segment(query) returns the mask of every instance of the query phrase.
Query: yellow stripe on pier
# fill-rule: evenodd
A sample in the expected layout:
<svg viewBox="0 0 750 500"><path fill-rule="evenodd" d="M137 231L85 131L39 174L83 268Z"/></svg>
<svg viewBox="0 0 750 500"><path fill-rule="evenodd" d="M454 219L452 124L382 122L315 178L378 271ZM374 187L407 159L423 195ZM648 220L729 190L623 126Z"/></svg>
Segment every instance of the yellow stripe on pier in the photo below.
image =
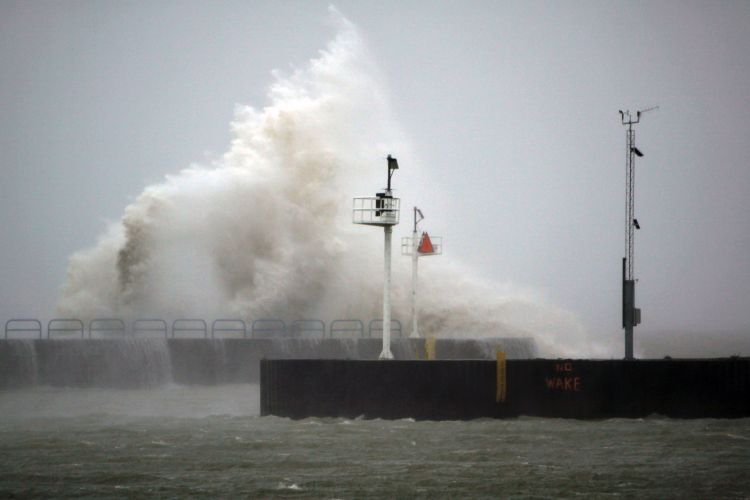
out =
<svg viewBox="0 0 750 500"><path fill-rule="evenodd" d="M425 354L427 360L435 360L436 348L435 349L436 342L434 337L429 337L425 339Z"/></svg>
<svg viewBox="0 0 750 500"><path fill-rule="evenodd" d="M496 388L496 401L497 403L505 401L507 392L506 363L506 357L505 353L497 350L496 355L497 362L496 367L496 375L497 379Z"/></svg>

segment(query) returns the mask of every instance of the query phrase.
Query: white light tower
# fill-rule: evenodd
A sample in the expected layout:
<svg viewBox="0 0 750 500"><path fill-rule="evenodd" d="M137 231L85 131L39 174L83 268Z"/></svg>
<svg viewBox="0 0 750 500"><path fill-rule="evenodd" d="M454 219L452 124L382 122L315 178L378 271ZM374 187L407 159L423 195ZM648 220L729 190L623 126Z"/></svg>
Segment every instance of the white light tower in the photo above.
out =
<svg viewBox="0 0 750 500"><path fill-rule="evenodd" d="M391 178L395 170L399 168L397 160L389 155L387 159L388 164L387 187L384 192L378 192L375 197L353 198L353 223L384 227L384 280L383 303L383 346L379 359L394 359L390 347L391 312L390 299L391 271L391 247L392 227L399 223L400 205L400 199L392 197Z"/></svg>
<svg viewBox="0 0 750 500"><path fill-rule="evenodd" d="M412 331L409 338L419 338L418 323L418 301L417 297L418 279L418 258L421 257L442 254L442 237L431 237L425 232L419 238L417 227L419 222L424 219L422 212L416 207L414 207L414 223L413 232L411 237L403 237L401 247L402 255L412 256Z"/></svg>

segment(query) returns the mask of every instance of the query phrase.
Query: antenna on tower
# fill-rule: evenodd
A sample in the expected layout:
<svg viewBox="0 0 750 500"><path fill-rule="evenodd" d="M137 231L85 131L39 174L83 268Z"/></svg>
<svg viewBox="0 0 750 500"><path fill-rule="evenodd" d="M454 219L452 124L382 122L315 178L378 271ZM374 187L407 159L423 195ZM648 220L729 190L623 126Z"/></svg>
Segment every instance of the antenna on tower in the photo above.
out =
<svg viewBox="0 0 750 500"><path fill-rule="evenodd" d="M625 255L622 262L622 322L625 333L625 359L633 359L633 328L641 323L641 310L635 307L634 248L634 234L636 229L640 229L640 224L635 217L634 206L634 192L635 182L634 175L635 157L644 158L643 152L636 147L634 125L639 123L642 115L649 111L658 110L659 105L642 110L636 111L635 120L629 110L624 111L619 110L622 124L627 126L626 135L626 196L625 219Z"/></svg>

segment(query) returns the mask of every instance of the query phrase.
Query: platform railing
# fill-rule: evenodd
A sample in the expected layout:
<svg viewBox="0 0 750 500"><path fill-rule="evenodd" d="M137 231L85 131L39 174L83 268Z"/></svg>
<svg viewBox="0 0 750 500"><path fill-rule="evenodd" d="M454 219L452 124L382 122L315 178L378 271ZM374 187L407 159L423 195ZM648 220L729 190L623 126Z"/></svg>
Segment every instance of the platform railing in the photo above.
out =
<svg viewBox="0 0 750 500"><path fill-rule="evenodd" d="M8 333L30 332L34 332L38 335L38 339L42 339L42 326L40 321L35 319L11 319L5 322L5 339L8 339Z"/></svg>
<svg viewBox="0 0 750 500"><path fill-rule="evenodd" d="M198 334L204 338L208 338L208 331L206 322L202 319L189 319L177 319L172 322L172 338L176 338L179 333L180 336L192 334Z"/></svg>
<svg viewBox="0 0 750 500"><path fill-rule="evenodd" d="M80 334L80 338L85 338L84 333L84 324L80 319L66 318L57 318L49 321L47 327L47 337L48 339L52 338L53 334L57 336L63 336L63 338L71 336L71 334Z"/></svg>
<svg viewBox="0 0 750 500"><path fill-rule="evenodd" d="M283 320L272 318L266 318L264 319L257 319L252 322L251 331L251 338L283 338L287 336L287 327Z"/></svg>
<svg viewBox="0 0 750 500"><path fill-rule="evenodd" d="M211 338L215 338L217 333L220 335L225 334L229 334L234 337L236 333L242 338L246 338L247 334L246 324L243 320L237 319L217 319L212 322L211 329Z"/></svg>
<svg viewBox="0 0 750 500"><path fill-rule="evenodd" d="M295 337L306 338L311 335L314 338L325 338L326 327L324 322L322 320L314 319L305 319L301 320L296 320L290 324L290 333L291 337Z"/></svg>
<svg viewBox="0 0 750 500"><path fill-rule="evenodd" d="M368 327L368 337L373 339L374 335L378 337L382 337L383 329L383 319L374 319L369 322ZM402 330L402 326L400 321L396 319L392 319L390 323L391 323L391 334L398 337L403 338Z"/></svg>
<svg viewBox="0 0 750 500"><path fill-rule="evenodd" d="M364 325L362 321L358 319L338 319L331 322L329 334L330 338L364 338ZM347 335L352 334L354 335Z"/></svg>
<svg viewBox="0 0 750 500"><path fill-rule="evenodd" d="M98 318L90 321L89 326L89 339L94 338L94 334L98 335L102 335L110 337L115 336L124 337L126 334L126 329L124 321L122 319L114 318Z"/></svg>
<svg viewBox="0 0 750 500"><path fill-rule="evenodd" d="M134 337L142 337L144 336L149 337L153 334L158 334L158 336L163 336L164 338L168 338L168 326L166 321L162 319L138 319L134 321L131 331Z"/></svg>
<svg viewBox="0 0 750 500"><path fill-rule="evenodd" d="M82 320L74 318L53 318L47 324L46 339L76 337L85 338L88 330L88 339L117 338L170 337L169 325L165 320L156 318L135 319L130 325L130 330L124 320L117 318L96 318L89 321L88 329ZM210 332L211 338L326 338L326 323L318 319L301 319L292 321L288 326L281 318L261 318L248 323L241 319L215 319L211 324ZM328 329L328 338L362 338L382 335L382 319L374 319L369 322L367 330L360 319L336 319L331 322ZM4 339L19 338L44 338L44 327L38 319L10 319L5 322ZM209 329L205 320L180 318L173 321L171 325L171 338L186 337L191 335L208 339ZM393 318L390 329L395 335L403 338L401 322Z"/></svg>
<svg viewBox="0 0 750 500"><path fill-rule="evenodd" d="M358 224L381 226L391 226L399 224L400 212L400 199L391 197L379 197L358 197L353 199L353 223Z"/></svg>

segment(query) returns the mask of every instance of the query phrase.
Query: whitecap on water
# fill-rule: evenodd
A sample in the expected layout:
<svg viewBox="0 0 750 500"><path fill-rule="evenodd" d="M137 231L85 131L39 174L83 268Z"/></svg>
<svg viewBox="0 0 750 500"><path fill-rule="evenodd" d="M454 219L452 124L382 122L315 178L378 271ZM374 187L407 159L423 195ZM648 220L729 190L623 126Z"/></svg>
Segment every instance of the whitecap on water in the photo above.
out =
<svg viewBox="0 0 750 500"><path fill-rule="evenodd" d="M278 490L286 490L299 491L303 489L297 484L295 483L289 483L279 482L276 488Z"/></svg>

